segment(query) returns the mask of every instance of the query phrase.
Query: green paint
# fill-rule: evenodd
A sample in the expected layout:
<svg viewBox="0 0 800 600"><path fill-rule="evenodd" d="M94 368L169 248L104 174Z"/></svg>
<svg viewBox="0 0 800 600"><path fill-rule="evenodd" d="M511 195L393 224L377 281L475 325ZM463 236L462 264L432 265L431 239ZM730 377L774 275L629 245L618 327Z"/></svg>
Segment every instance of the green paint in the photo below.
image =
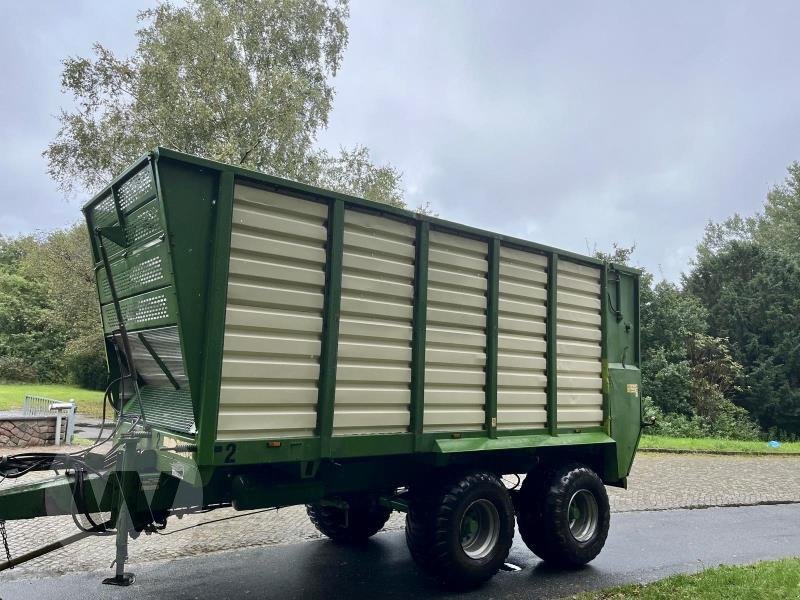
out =
<svg viewBox="0 0 800 600"><path fill-rule="evenodd" d="M414 448L418 448L422 437L424 413L425 360L427 307L428 271L429 238L430 232L428 222L422 221L417 224L415 258L415 280L413 318L413 329L411 375L410 429L414 437Z"/></svg>
<svg viewBox="0 0 800 600"><path fill-rule="evenodd" d="M517 436L503 436L496 439L479 438L459 439L440 439L435 442L435 452L448 454L468 452L484 452L529 449L548 447L560 447L582 445L609 444L613 446L614 440L600 431L577 434L568 433L557 436L545 435Z"/></svg>
<svg viewBox="0 0 800 600"><path fill-rule="evenodd" d="M202 399L198 422L198 461L202 464L212 464L214 457L214 442L216 438L219 404L227 295L234 188L234 175L229 171L221 171L218 178L216 200L211 206L215 217L211 238L210 271L207 284L206 296L208 300L204 315L206 336L204 343L204 365L200 395Z"/></svg>
<svg viewBox="0 0 800 600"><path fill-rule="evenodd" d="M604 429L609 435L611 434L610 411L609 379L608 368L608 335L603 335L601 341L601 367L602 389L603 401L602 405L603 413L603 423ZM601 271L601 332L607 332L608 322L607 314L609 309L607 304L608 288L608 268L606 265Z"/></svg>
<svg viewBox="0 0 800 600"><path fill-rule="evenodd" d="M547 426L551 435L557 435L558 422L557 405L558 400L557 363L557 312L558 262L560 255L554 252L548 255L548 274L546 316L546 361L547 383L546 389L547 399Z"/></svg>
<svg viewBox="0 0 800 600"><path fill-rule="evenodd" d="M337 199L330 203L328 219L328 237L325 292L325 300L323 312L323 334L318 387L318 434L320 439L322 457L329 457L334 417L338 340L341 298L344 222L344 201Z"/></svg>
<svg viewBox="0 0 800 600"><path fill-rule="evenodd" d="M293 486L296 478L313 483L321 477L328 492L341 486L357 490L407 477L423 468L474 461L476 451L496 470L525 469L539 452L581 448L588 453L600 452L602 476L609 482L620 482L628 472L639 435L639 408L627 392L627 383L639 383L638 271L614 265L608 273L602 261L430 217L159 148L113 182L84 209L90 226L117 227L123 222L126 242L135 240L128 255L119 250L111 268L116 282L136 267L137 258L160 258L167 265L161 279L127 289L122 301L146 298L156 291L167 295L167 313L157 324L174 324L179 328L197 428L197 481L206 482L208 497L225 498L231 494L230 469L278 469L272 474L282 479L283 495L268 490L261 496L306 501L311 497ZM237 182L328 203L328 235L316 436L281 440L278 446L252 440L216 441L234 188ZM333 437L345 208L363 209L416 224L415 280L411 350L410 428L408 433ZM484 431L453 433L423 433L429 232L432 227L488 243L486 346L486 418ZM498 431L491 421L496 417L499 280L499 251L502 243L548 257L547 320L546 328L548 421L546 429ZM604 426L577 430L557 427L557 291L559 258L602 268L602 349L604 388ZM153 191L145 191L121 208L118 189L142 168L151 169ZM175 459L194 465L194 460L159 450L158 468L166 471ZM116 203L109 214L95 213L94 207L112 192ZM144 388L143 397L166 398L161 391ZM105 305L109 302L99 273L97 282ZM158 240L160 226L165 239L143 250L144 244ZM346 470L356 463L373 470ZM332 458L341 470L327 471ZM131 233L134 227L145 227L144 234ZM192 436L169 435L192 442ZM96 236L91 237L97 259ZM158 213L146 212L156 206Z"/></svg>
<svg viewBox="0 0 800 600"><path fill-rule="evenodd" d="M500 240L494 237L489 244L487 283L486 341L486 373L485 392L486 396L485 411L485 422L484 427L491 439L497 437L497 376L498 354L498 323L500 246Z"/></svg>

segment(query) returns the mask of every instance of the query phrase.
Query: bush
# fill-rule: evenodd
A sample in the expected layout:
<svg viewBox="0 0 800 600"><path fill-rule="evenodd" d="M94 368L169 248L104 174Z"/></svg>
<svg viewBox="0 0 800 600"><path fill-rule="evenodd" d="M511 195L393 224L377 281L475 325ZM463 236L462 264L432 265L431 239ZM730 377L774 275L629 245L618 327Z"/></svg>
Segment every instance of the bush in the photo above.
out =
<svg viewBox="0 0 800 600"><path fill-rule="evenodd" d="M760 431L758 427L748 415L747 411L726 400L719 404L714 418L672 413L665 413L653 403L651 398L644 397L644 410L646 418L655 417L656 423L652 431L653 435L660 435L672 437L697 438L703 438L710 437L737 440L758 440L760 436Z"/></svg>
<svg viewBox="0 0 800 600"><path fill-rule="evenodd" d="M760 430L758 426L751 418L746 410L726 400L725 402L718 405L714 419L710 426L712 437L740 440L758 440L760 436Z"/></svg>
<svg viewBox="0 0 800 600"><path fill-rule="evenodd" d="M28 362L21 358L12 356L2 356L0 359L0 381L29 382L34 382L37 378L37 372L35 367Z"/></svg>
<svg viewBox="0 0 800 600"><path fill-rule="evenodd" d="M691 370L688 362L684 360L673 362L667 357L663 348L658 348L644 363L642 367L642 385L644 393L652 398L660 410L666 413L675 413L687 415L692 415L692 407L690 399L691 379Z"/></svg>
<svg viewBox="0 0 800 600"><path fill-rule="evenodd" d="M85 388L101 390L105 388L108 378L106 358L101 343L91 343L91 340L80 340L85 343L73 343L68 345L65 359L69 380L73 383Z"/></svg>

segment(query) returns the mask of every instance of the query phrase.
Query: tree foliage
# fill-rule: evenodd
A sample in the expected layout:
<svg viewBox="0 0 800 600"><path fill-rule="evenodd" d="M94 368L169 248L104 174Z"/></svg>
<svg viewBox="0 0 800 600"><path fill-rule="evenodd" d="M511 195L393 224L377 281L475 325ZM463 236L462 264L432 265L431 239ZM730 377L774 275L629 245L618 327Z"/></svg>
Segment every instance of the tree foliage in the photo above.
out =
<svg viewBox="0 0 800 600"><path fill-rule="evenodd" d="M60 130L45 152L51 176L67 191L77 184L89 188L101 187L149 148L159 145L309 183L320 184L382 202L402 205L401 174L391 166L375 166L365 148L343 149L336 156L314 148L316 136L327 124L335 93L331 81L339 69L348 38L346 21L350 13L346 0L191 0L180 6L166 2L139 14L138 46L132 57L118 57L100 43L94 45L94 57L69 57L63 62L62 89L74 99L74 108L60 111Z"/></svg>
<svg viewBox="0 0 800 600"><path fill-rule="evenodd" d="M62 381L66 379L90 387L100 387L107 378L88 236L84 225L80 224L64 230L57 230L47 235L0 240L0 358L0 379Z"/></svg>
<svg viewBox="0 0 800 600"><path fill-rule="evenodd" d="M788 173L784 183L773 188L768 194L763 213L758 219L753 237L755 241L789 259L796 261L800 260L800 163L795 162L787 168Z"/></svg>
<svg viewBox="0 0 800 600"><path fill-rule="evenodd" d="M734 358L745 367L746 385L736 395L736 402L748 410L765 428L776 427L800 433L800 266L792 259L755 241L733 241L715 255L700 260L696 268L685 280L687 292L696 296L708 309L710 331L731 341Z"/></svg>

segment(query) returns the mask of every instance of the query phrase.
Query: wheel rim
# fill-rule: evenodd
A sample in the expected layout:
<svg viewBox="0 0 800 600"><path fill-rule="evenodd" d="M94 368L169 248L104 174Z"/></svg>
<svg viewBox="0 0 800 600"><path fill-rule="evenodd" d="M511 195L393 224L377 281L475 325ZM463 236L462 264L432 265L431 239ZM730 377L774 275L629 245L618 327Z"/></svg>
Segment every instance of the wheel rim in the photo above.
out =
<svg viewBox="0 0 800 600"><path fill-rule="evenodd" d="M471 503L467 508L461 520L460 531L461 546L466 555L472 559L481 559L490 554L496 545L499 538L500 521L497 509L491 501L484 499L479 499Z"/></svg>
<svg viewBox="0 0 800 600"><path fill-rule="evenodd" d="M583 489L574 493L570 500L568 508L569 527L572 535L578 542L585 542L591 539L597 531L599 519L599 511L596 499L590 491Z"/></svg>

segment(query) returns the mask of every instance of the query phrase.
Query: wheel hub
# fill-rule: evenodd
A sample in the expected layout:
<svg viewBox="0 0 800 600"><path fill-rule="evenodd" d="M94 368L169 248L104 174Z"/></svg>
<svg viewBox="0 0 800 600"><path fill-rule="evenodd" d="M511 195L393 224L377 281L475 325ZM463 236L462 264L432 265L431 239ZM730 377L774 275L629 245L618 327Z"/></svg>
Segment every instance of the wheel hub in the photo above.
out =
<svg viewBox="0 0 800 600"><path fill-rule="evenodd" d="M480 499L471 503L467 508L462 518L460 528L460 539L462 548L467 556L473 559L479 559L483 558L491 553L498 541L500 526L499 513L493 503L485 499Z"/></svg>
<svg viewBox="0 0 800 600"><path fill-rule="evenodd" d="M568 507L568 515L570 532L578 542L585 542L591 539L595 534L598 528L599 518L599 510L596 499L590 491L583 489L576 492L572 495Z"/></svg>

